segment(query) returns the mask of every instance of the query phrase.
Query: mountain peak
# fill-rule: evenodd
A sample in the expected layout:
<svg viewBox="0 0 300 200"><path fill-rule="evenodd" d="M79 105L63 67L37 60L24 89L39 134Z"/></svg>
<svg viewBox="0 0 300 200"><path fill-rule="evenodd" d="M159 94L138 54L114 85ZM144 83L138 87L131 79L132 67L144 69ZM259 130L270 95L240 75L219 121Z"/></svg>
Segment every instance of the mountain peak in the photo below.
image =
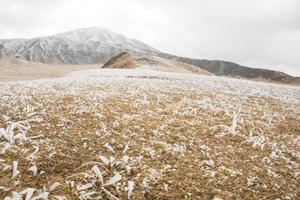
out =
<svg viewBox="0 0 300 200"><path fill-rule="evenodd" d="M159 51L137 40L129 38L117 33L115 33L105 28L93 27L88 27L74 30L46 37L29 39L11 40L0 40L0 56L13 57L29 61L53 64L80 64L103 63L113 56L114 56L124 51L139 53L154 53Z"/></svg>
<svg viewBox="0 0 300 200"><path fill-rule="evenodd" d="M77 41L79 42L92 40L93 41L101 41L103 40L108 41L118 36L119 37L125 37L121 35L114 33L111 31L105 28L95 27L87 27L89 28L85 28L77 29L70 31L54 35L54 37L64 38L65 39L69 39L73 41Z"/></svg>
<svg viewBox="0 0 300 200"><path fill-rule="evenodd" d="M108 29L104 27L103 27L91 26L93 27L88 27L75 29L73 30L67 31L64 33L77 32L96 33L106 32L113 33L113 32ZM63 34L62 32L61 34Z"/></svg>

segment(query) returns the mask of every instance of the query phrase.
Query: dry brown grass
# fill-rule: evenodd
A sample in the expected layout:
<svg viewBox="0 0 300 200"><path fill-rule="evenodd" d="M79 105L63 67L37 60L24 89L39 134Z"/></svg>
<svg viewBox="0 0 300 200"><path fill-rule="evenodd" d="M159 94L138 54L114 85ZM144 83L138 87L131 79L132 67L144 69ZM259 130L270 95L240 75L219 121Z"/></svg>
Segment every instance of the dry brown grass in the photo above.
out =
<svg viewBox="0 0 300 200"><path fill-rule="evenodd" d="M38 63L29 62L18 60L11 60L7 58L0 58L0 82L14 81L33 80L41 79L54 78L62 77L72 72L90 69L100 68L102 64L79 65L53 65Z"/></svg>
<svg viewBox="0 0 300 200"><path fill-rule="evenodd" d="M39 189L45 187L47 192L53 182L60 182L60 186L49 194L52 199L57 195L72 199L78 199L80 195L75 186L71 187L71 181L78 185L88 183L95 180L78 174L87 173L92 175L91 168L96 165L104 174L104 180L110 179L116 171L122 175L122 180L117 187L112 185L106 187L116 198L125 199L127 194L124 190L128 180L135 181L132 199L212 199L218 197L224 199L295 199L299 198L299 180L294 175L299 169L299 146L296 141L300 134L299 110L290 109L284 104L275 99L241 96L197 90L190 91L188 87L176 88L161 86L162 82L157 83L158 87L151 87L151 80L139 80L123 79L114 81L113 85L103 83L96 85L92 83L79 89L75 82L65 88L76 88L76 92L64 88L60 85L54 85L55 91L34 89L20 90L23 85L12 85L9 91L27 98L13 100L13 96L5 98L0 108L2 114L11 117L10 121L19 121L38 116L44 118L42 122L31 122L32 128L26 133L27 137L42 135L37 138L18 143L0 157L0 170L18 159L20 174L12 180L12 170L0 171L0 185L9 190L0 192L0 198L11 195L11 191L20 191L28 187ZM100 155L107 157L115 157L117 161L127 154L131 168L129 172L120 166L108 166L99 159ZM232 115L236 111L236 105L242 108L235 133L231 133L223 127L215 125L232 125ZM261 129L267 139L263 148L248 141L250 132L257 137ZM112 198L102 190L99 181L94 181L94 186L86 191L95 191L105 199ZM38 144L39 149L34 160L30 161L26 158ZM32 106L37 114L30 117L26 115L26 106ZM27 170L34 162L39 172L34 176ZM277 157L271 157L275 145L283 152ZM104 146L107 142L115 151L110 153ZM0 118L0 127L7 127L7 122ZM145 91L140 81L149 86ZM92 96L98 93L104 96ZM128 151L123 152L128 144ZM2 97L9 95L1 93ZM148 185L143 184L147 179ZM160 176L155 174L161 171ZM275 173L270 175L270 170ZM207 161L213 161L212 165Z"/></svg>
<svg viewBox="0 0 300 200"><path fill-rule="evenodd" d="M103 66L103 68L124 69L130 69L139 68L155 70L169 72L192 73L206 75L212 75L211 73L196 66L187 64L182 62L170 59L166 59L158 57L151 55L142 55L123 52L123 53L120 54L112 58L106 63Z"/></svg>

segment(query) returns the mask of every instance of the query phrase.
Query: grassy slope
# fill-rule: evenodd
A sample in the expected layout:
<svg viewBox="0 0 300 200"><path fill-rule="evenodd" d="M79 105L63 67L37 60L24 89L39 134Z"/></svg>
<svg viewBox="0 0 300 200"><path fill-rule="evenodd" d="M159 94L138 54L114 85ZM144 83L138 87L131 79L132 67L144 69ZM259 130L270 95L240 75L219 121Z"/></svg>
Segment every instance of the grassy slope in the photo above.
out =
<svg viewBox="0 0 300 200"><path fill-rule="evenodd" d="M99 68L102 64L86 65L51 65L39 63L28 62L20 60L10 60L6 58L0 58L0 82L14 81L31 80L62 77L69 73L82 70Z"/></svg>
<svg viewBox="0 0 300 200"><path fill-rule="evenodd" d="M55 80L20 83L1 84L0 127L7 128L12 122L25 121L31 126L26 130L20 126L14 129L14 134L24 133L27 139L14 138L15 142L4 154L0 155L0 187L0 198L12 195L11 191L21 191L29 187L40 190L33 195L48 191L50 197L63 196L69 199L77 199L91 192L93 197L99 196L112 199L116 197L122 199L128 198L128 181L134 181L133 199L211 199L215 197L226 199L271 199L289 197L295 200L299 194L299 172L300 88L214 77L130 70L100 70L88 72L86 76L71 77ZM116 184L103 187L95 169L100 169L105 183L118 172L123 178ZM12 180L12 161L18 161L19 174ZM10 142L5 137L0 137L0 149ZM61 184L51 192L50 186L56 181ZM37 175L27 170L32 166L37 166ZM112 161L108 165L98 157L103 156ZM86 189L79 188L89 183L94 185Z"/></svg>

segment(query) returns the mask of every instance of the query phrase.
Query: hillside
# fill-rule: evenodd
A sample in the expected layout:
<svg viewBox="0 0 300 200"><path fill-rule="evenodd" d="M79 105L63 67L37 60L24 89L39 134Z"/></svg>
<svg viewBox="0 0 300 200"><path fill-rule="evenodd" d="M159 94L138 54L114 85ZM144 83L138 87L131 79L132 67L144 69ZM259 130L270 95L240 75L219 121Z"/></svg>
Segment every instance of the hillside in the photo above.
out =
<svg viewBox="0 0 300 200"><path fill-rule="evenodd" d="M140 54L136 54L124 52L120 54L117 54L119 55L113 57L109 60L103 65L103 68L128 69L149 69L168 72L189 73L202 74L206 75L210 75L212 74L196 66L191 65L187 64L177 61L169 59L165 59L151 55Z"/></svg>
<svg viewBox="0 0 300 200"><path fill-rule="evenodd" d="M198 59L176 56L170 54L162 53L158 53L158 56L168 59L174 59L179 61L185 63L197 66L217 76L225 76L230 77L250 79L255 80L279 82L283 83L294 84L300 85L300 77L294 77L289 75L282 72L271 70L266 69L252 68L240 65L232 62L216 60Z"/></svg>
<svg viewBox="0 0 300 200"><path fill-rule="evenodd" d="M299 175L300 89L297 87L194 74L164 72L146 69L99 69L89 70L62 78L0 84L0 199L10 200L15 199L82 199L205 199L296 199L299 195Z"/></svg>
<svg viewBox="0 0 300 200"><path fill-rule="evenodd" d="M11 58L6 57L2 57L0 60L0 82L13 81L31 80L44 79L55 78L64 76L70 73L83 70L99 68L101 65L96 64L84 65L53 65L38 63L30 62L22 60Z"/></svg>
<svg viewBox="0 0 300 200"><path fill-rule="evenodd" d="M37 62L51 64L91 64L104 63L113 56L125 51L131 52L148 53L156 51L155 49L137 40L128 38L120 34L117 34L103 28L92 27L90 28L80 29L47 37L28 39L18 39L0 40L0 57L3 56L12 57L33 62Z"/></svg>

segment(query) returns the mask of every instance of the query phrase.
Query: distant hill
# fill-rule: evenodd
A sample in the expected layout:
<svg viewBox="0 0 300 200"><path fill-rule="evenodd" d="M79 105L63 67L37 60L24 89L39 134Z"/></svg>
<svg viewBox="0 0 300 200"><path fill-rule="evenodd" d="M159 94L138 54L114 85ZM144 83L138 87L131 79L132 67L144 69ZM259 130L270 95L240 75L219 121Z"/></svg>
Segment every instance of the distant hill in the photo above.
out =
<svg viewBox="0 0 300 200"><path fill-rule="evenodd" d="M61 77L73 72L83 70L99 68L99 65L92 64L88 65L52 65L40 63L30 62L13 58L1 57L0 60L0 82L13 81L33 80L40 79L54 78Z"/></svg>
<svg viewBox="0 0 300 200"><path fill-rule="evenodd" d="M195 73L200 74L211 75L211 73L196 66L187 64L182 62L158 57L151 55L140 54L136 54L125 52L111 58L108 62L103 65L103 68L114 68L123 69L136 68L149 69L161 71L175 72L190 73Z"/></svg>
<svg viewBox="0 0 300 200"><path fill-rule="evenodd" d="M300 77L291 76L285 73L273 70L264 69L256 68L252 68L244 66L231 62L218 60L196 59L184 57L175 56L170 54L162 53L158 53L159 57L176 60L185 63L197 66L217 76L225 76L238 78L242 78L260 80L264 80L278 82L293 84L300 84Z"/></svg>

